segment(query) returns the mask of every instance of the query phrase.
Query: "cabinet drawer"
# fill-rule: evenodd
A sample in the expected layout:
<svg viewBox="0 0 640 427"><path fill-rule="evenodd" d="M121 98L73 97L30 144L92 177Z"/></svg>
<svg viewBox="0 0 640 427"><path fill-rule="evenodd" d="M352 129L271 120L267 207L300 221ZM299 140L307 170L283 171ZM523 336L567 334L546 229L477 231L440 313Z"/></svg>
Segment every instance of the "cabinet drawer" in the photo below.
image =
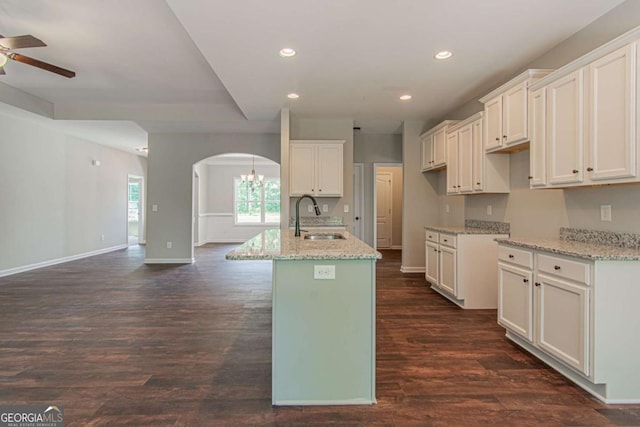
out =
<svg viewBox="0 0 640 427"><path fill-rule="evenodd" d="M581 283L586 284L590 284L590 264L583 262L562 258L555 256L543 254L537 254L537 270L541 273L545 273L572 280Z"/></svg>
<svg viewBox="0 0 640 427"><path fill-rule="evenodd" d="M427 230L426 232L425 230L425 240L428 241L436 243L440 242L439 241L439 233L437 232Z"/></svg>
<svg viewBox="0 0 640 427"><path fill-rule="evenodd" d="M524 267L528 269L533 269L533 252L527 250L514 248L514 247L503 245L499 245L498 252L498 256L499 260Z"/></svg>
<svg viewBox="0 0 640 427"><path fill-rule="evenodd" d="M448 246L454 248L456 248L456 237L455 235L440 233L439 238L439 243L442 245Z"/></svg>

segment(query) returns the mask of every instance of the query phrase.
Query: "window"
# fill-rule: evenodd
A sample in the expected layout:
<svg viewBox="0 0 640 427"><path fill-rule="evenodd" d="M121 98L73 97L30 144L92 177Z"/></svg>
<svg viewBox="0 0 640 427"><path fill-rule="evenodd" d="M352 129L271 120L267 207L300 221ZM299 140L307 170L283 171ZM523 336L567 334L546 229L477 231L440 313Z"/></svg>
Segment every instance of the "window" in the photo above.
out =
<svg viewBox="0 0 640 427"><path fill-rule="evenodd" d="M263 185L255 185L252 189L248 182L243 182L239 177L234 179L235 211L235 224L279 224L280 220L280 182L278 178L265 178Z"/></svg>

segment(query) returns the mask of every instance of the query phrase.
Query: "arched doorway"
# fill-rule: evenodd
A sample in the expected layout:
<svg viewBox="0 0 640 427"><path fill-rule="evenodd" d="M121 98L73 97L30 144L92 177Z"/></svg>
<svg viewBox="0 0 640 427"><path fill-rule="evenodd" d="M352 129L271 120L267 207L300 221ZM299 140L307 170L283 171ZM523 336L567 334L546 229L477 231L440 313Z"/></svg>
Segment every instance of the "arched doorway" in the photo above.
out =
<svg viewBox="0 0 640 427"><path fill-rule="evenodd" d="M280 165L272 160L257 155L242 153L226 153L209 157L194 164L193 209L194 218L193 233L194 246L199 246L209 243L242 243L265 229L280 227Z"/></svg>

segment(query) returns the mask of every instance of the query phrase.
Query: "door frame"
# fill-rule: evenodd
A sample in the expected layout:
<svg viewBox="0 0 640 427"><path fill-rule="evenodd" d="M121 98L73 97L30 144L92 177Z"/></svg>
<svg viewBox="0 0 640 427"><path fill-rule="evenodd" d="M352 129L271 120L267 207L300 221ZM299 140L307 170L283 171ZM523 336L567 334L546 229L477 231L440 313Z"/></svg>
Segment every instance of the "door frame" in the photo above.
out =
<svg viewBox="0 0 640 427"><path fill-rule="evenodd" d="M385 167L403 167L403 163L373 163L373 167L372 186L373 190L372 195L373 202L372 211L373 212L372 219L373 237L372 242L372 246L377 250L377 186L376 179L378 168ZM391 241L391 248L393 248L393 241ZM391 202L393 205L393 197ZM391 235L393 238L393 231ZM392 196L393 194L393 188L392 190Z"/></svg>
<svg viewBox="0 0 640 427"><path fill-rule="evenodd" d="M131 179L140 180L140 193L139 208L140 212L139 217L140 218L138 226L138 244L142 245L146 244L145 227L144 228L145 222L144 220L145 216L145 193L144 176L129 174L127 174L126 188L125 221L125 240L128 246L129 238L128 204L129 202L129 183Z"/></svg>
<svg viewBox="0 0 640 427"><path fill-rule="evenodd" d="M353 196L353 215L354 219L353 223L354 225L353 234L362 241L364 238L364 219L363 215L364 209L364 163L354 163L353 166L354 179ZM359 186L356 186L356 176L359 180ZM356 221L355 218L357 215L361 218Z"/></svg>

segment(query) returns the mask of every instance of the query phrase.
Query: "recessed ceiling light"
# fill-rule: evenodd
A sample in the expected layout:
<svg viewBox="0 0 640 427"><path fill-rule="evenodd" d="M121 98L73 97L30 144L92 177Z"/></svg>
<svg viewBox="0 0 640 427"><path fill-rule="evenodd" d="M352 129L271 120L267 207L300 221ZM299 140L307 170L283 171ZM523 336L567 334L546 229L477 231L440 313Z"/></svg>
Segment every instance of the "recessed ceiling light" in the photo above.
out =
<svg viewBox="0 0 640 427"><path fill-rule="evenodd" d="M400 96L400 100L407 101L412 99L412 96L409 94L405 94Z"/></svg>
<svg viewBox="0 0 640 427"><path fill-rule="evenodd" d="M442 60L450 58L453 54L451 51L444 50L439 52L434 55L434 58L438 60Z"/></svg>
<svg viewBox="0 0 640 427"><path fill-rule="evenodd" d="M295 55L296 53L296 51L294 49L290 48L284 48L279 51L281 57L291 57Z"/></svg>
<svg viewBox="0 0 640 427"><path fill-rule="evenodd" d="M293 99L297 99L299 98L299 94L295 93L289 93L287 96L288 98Z"/></svg>

